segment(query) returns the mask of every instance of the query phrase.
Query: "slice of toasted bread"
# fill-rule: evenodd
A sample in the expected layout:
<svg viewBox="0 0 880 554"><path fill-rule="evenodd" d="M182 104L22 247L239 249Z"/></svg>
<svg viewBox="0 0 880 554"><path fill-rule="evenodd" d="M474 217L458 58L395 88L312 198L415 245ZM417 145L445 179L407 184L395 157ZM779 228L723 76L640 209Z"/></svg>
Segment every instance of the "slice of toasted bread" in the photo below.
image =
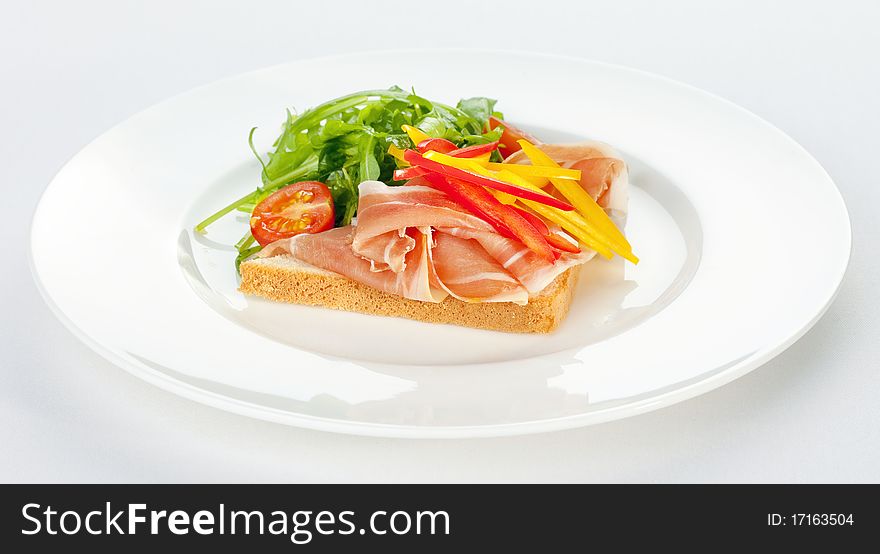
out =
<svg viewBox="0 0 880 554"><path fill-rule="evenodd" d="M422 302L389 294L339 275L301 262L288 255L259 258L242 263L240 291L276 301L318 306L368 314L407 318L427 322L451 324L484 329L524 333L547 333L553 331L566 316L580 269L578 265L565 271L543 290L530 298L527 304L523 306L508 302L498 303L467 303L450 297L439 303Z"/></svg>

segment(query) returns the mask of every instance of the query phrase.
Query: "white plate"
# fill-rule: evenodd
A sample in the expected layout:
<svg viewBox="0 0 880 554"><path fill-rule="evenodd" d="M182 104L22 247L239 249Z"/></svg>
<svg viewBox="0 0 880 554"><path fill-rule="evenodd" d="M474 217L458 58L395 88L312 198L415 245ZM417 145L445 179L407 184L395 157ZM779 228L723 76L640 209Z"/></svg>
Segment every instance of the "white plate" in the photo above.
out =
<svg viewBox="0 0 880 554"><path fill-rule="evenodd" d="M799 338L819 318L834 297L847 265L851 240L847 209L830 178L810 155L779 130L737 106L699 90L654 75L605 64L529 54L449 51L371 53L290 63L234 77L183 94L136 115L95 140L69 162L48 187L34 216L31 260L41 291L60 318L87 344L128 371L174 393L233 412L308 428L370 435L432 437L505 435L569 428L633 415L686 399L726 383L769 360ZM414 86L421 95L449 102L475 94L496 97L507 117L548 141L597 138L620 148L630 166L632 184L627 233L643 261L638 265L599 261L589 263L568 319L552 336L522 336L278 304L242 296L237 292L231 244L247 229L243 218L221 220L204 238L192 235L192 224L258 184L259 167L245 144L249 128L258 125L258 145L265 151L276 136L286 107L303 109L344 93L392 85Z"/></svg>

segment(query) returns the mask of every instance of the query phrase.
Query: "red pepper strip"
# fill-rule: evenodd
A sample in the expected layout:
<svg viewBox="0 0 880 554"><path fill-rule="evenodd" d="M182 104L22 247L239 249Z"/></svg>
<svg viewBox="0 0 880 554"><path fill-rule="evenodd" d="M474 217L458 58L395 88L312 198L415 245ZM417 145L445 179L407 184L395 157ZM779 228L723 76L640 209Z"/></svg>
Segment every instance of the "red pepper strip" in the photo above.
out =
<svg viewBox="0 0 880 554"><path fill-rule="evenodd" d="M548 227L544 221L535 215L516 206L510 205L514 210L533 225L538 232L545 236L550 234Z"/></svg>
<svg viewBox="0 0 880 554"><path fill-rule="evenodd" d="M579 246L571 242L556 234L551 233L544 237L545 239L553 248L570 253L578 253L582 251Z"/></svg>
<svg viewBox="0 0 880 554"><path fill-rule="evenodd" d="M554 249L566 252L577 253L581 251L578 245L566 240L557 234L550 232L546 224L541 218L530 212L522 209L516 206L510 206L527 220L543 235L545 239Z"/></svg>
<svg viewBox="0 0 880 554"><path fill-rule="evenodd" d="M420 141L416 147L421 154L431 150L446 154L447 154L458 149L456 145L450 141L442 138L431 138Z"/></svg>
<svg viewBox="0 0 880 554"><path fill-rule="evenodd" d="M502 220L494 216L491 210L481 210L480 208L461 187L455 187L450 183L450 179L436 173L426 173L423 178L430 185L446 194L456 202L481 219L489 223L504 237L513 239L517 238Z"/></svg>
<svg viewBox="0 0 880 554"><path fill-rule="evenodd" d="M409 168L398 169L394 170L393 175L393 179L397 181L402 181L411 179L425 174L427 170L417 167L407 167Z"/></svg>
<svg viewBox="0 0 880 554"><path fill-rule="evenodd" d="M474 145L457 149L447 152L448 155L460 158L474 158L491 152L498 148L499 142L495 141L490 143Z"/></svg>
<svg viewBox="0 0 880 554"><path fill-rule="evenodd" d="M432 186L444 192L451 198L476 215L489 223L499 231L502 235L515 238L550 263L554 263L558 257L542 235L531 223L511 208L503 204L482 187L454 178L449 178L436 173L428 173L424 177Z"/></svg>
<svg viewBox="0 0 880 554"><path fill-rule="evenodd" d="M412 150L406 150L404 154L405 160L414 166L418 166L445 176L450 177L510 194L517 197L533 201L566 211L573 211L573 206L552 196L517 186L450 166L445 165L435 161L426 159L417 152Z"/></svg>

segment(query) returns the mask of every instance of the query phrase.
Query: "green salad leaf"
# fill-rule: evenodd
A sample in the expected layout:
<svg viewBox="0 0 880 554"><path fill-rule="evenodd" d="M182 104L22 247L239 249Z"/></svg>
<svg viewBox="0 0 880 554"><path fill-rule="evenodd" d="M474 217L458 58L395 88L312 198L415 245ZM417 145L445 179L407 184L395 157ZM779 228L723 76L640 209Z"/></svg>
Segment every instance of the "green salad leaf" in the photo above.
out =
<svg viewBox="0 0 880 554"><path fill-rule="evenodd" d="M232 211L251 212L260 200L290 183L306 180L316 180L326 183L333 196L337 226L347 225L356 214L358 198L358 184L366 180L380 180L390 185L403 184L393 181L393 173L399 162L387 152L391 144L403 149L415 147L400 127L410 125L433 137L442 137L461 146L491 142L500 138L500 130L486 131L489 116L493 115L496 100L480 97L461 99L455 107L435 102L395 86L385 90L367 90L340 97L297 114L288 111L282 130L266 160L253 147L254 128L249 135L249 145L262 166L261 186L210 216L196 226L196 232L203 232L207 226ZM249 232L236 244L239 254L236 265L260 249Z"/></svg>
<svg viewBox="0 0 880 554"><path fill-rule="evenodd" d="M494 107L497 101L496 100L483 97L476 97L474 98L463 99L458 102L457 108L471 117L480 121L488 121L489 117L494 114Z"/></svg>

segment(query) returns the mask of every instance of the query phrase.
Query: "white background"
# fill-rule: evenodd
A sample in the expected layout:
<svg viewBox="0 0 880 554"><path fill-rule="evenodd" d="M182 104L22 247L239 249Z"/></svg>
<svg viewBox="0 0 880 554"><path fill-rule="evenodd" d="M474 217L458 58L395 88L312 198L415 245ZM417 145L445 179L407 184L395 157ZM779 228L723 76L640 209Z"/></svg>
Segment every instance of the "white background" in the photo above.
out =
<svg viewBox="0 0 880 554"><path fill-rule="evenodd" d="M530 2L312 2L5 2L0 19L0 178L4 210L0 223L0 250L3 262L0 310L0 481L372 481L875 482L880 480L880 420L878 239L880 103L878 4L874 2L639 2L616 0L590 3ZM80 343L52 316L35 289L26 261L30 217L43 189L68 158L100 133L134 113L169 96L225 76L294 59L358 50L425 47L502 47L569 54L648 70L696 85L743 105L786 131L815 155L837 182L850 210L854 234L853 260L838 299L811 332L775 360L734 383L696 399L643 416L584 429L528 437L451 441L414 441L351 437L294 429L235 416L161 392L116 368ZM82 259L104 255L99 244L83 245Z"/></svg>

